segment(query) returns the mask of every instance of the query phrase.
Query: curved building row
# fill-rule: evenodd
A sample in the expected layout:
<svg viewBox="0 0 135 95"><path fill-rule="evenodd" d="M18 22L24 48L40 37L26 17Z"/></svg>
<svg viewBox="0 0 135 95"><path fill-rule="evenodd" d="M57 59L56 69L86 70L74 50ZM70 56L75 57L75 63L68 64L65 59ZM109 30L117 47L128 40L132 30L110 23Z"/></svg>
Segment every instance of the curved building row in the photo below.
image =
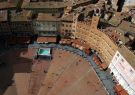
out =
<svg viewBox="0 0 135 95"><path fill-rule="evenodd" d="M135 61L135 56L128 48L123 45L120 46L120 47L114 42L103 32L98 29L97 28L98 23L99 21L99 17L95 16L94 15L91 24L84 23L82 22L78 22L77 27L77 32L74 33L75 38L78 38L85 41L86 43L90 44L91 48L97 51L99 54L108 65L110 70L110 73L115 77L119 84L121 84L126 91L127 89L128 94L133 95L135 95Z"/></svg>

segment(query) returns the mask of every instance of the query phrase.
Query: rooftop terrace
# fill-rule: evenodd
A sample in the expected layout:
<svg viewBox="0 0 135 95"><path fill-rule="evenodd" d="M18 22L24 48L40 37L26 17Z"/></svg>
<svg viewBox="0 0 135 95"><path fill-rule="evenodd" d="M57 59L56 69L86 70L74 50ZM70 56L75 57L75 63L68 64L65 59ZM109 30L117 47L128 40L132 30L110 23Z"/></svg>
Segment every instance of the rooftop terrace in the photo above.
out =
<svg viewBox="0 0 135 95"><path fill-rule="evenodd" d="M17 2L8 2L4 1L6 2L0 2L0 9L4 9L15 8L17 4ZM16 1L17 0L15 0L15 1Z"/></svg>

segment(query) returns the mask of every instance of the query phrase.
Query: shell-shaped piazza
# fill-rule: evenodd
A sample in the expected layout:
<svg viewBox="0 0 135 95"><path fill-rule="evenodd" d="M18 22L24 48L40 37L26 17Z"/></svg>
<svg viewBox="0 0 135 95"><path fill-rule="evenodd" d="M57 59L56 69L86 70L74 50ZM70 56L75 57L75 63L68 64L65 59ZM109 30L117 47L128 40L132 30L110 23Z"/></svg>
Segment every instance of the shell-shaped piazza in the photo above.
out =
<svg viewBox="0 0 135 95"><path fill-rule="evenodd" d="M6 52L2 55L1 54L0 59L4 61L6 65L10 68L2 67L5 68L5 72L1 70L2 73L6 72L4 77L9 77L9 73L13 72L12 76L14 77L12 80L10 85L5 93L7 95L90 95L88 94L97 95L106 95L109 93L115 93L113 89L114 85L112 81L112 77L107 73L108 71L105 72L99 69L92 59L93 55L89 56L82 51L69 46L58 45L52 44L47 45L29 46L29 48L24 48L18 49L20 48L15 48ZM36 53L37 55L38 48L42 48L40 47L45 48L51 47L52 53L52 59L35 59ZM10 81L12 77L10 77L4 82ZM107 85L108 87L109 90L106 90ZM13 68L10 70L8 69ZM5 83L0 83L3 84Z"/></svg>

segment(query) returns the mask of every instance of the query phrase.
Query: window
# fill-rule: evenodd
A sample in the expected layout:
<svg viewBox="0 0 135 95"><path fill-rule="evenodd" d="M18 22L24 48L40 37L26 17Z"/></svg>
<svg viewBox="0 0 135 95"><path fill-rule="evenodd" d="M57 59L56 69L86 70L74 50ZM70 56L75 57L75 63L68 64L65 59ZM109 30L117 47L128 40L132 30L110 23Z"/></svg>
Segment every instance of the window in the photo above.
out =
<svg viewBox="0 0 135 95"><path fill-rule="evenodd" d="M68 30L65 30L65 32L68 32Z"/></svg>
<svg viewBox="0 0 135 95"><path fill-rule="evenodd" d="M71 30L68 31L71 32Z"/></svg>
<svg viewBox="0 0 135 95"><path fill-rule="evenodd" d="M116 55L119 57L119 54Z"/></svg>
<svg viewBox="0 0 135 95"><path fill-rule="evenodd" d="M72 30L72 32L75 32L75 30Z"/></svg>
<svg viewBox="0 0 135 95"><path fill-rule="evenodd" d="M124 59L121 59L122 62L124 62Z"/></svg>
<svg viewBox="0 0 135 95"><path fill-rule="evenodd" d="M54 23L52 26L55 27Z"/></svg>
<svg viewBox="0 0 135 95"><path fill-rule="evenodd" d="M129 72L134 73L132 69L129 70L131 71Z"/></svg>

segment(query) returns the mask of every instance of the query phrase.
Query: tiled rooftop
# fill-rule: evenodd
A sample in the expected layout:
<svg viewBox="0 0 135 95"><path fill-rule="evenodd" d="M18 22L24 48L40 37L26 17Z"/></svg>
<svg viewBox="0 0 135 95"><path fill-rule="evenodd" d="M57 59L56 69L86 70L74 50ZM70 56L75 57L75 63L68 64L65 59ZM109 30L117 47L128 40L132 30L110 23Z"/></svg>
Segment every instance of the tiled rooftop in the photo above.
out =
<svg viewBox="0 0 135 95"><path fill-rule="evenodd" d="M65 3L61 2L56 2L58 3L54 2L26 2L24 1L22 5L22 8L58 8L65 7L67 5Z"/></svg>
<svg viewBox="0 0 135 95"><path fill-rule="evenodd" d="M24 0L22 7L23 8L62 8L68 6L66 5L71 6L72 6L72 5L71 1L63 2L53 2L55 1L47 2L25 2ZM84 3L85 2L89 2L89 0L76 0L78 1L77 4Z"/></svg>
<svg viewBox="0 0 135 95"><path fill-rule="evenodd" d="M17 3L18 2L0 2L0 9L1 9L14 8L16 7Z"/></svg>
<svg viewBox="0 0 135 95"><path fill-rule="evenodd" d="M132 52L133 51L130 51L127 47L123 46L120 48L119 49L119 50L122 55L130 64L134 69L135 67L135 58L134 60L135 56Z"/></svg>
<svg viewBox="0 0 135 95"><path fill-rule="evenodd" d="M64 15L61 19L61 20L66 21L73 21L73 13L72 13L68 15Z"/></svg>
<svg viewBox="0 0 135 95"><path fill-rule="evenodd" d="M56 16L52 16L52 14L40 13L39 12L37 19L37 21L61 21L59 20L61 19Z"/></svg>
<svg viewBox="0 0 135 95"><path fill-rule="evenodd" d="M22 12L17 12L17 14L15 10L12 10L11 13L11 21L29 21L28 16L26 15L28 15L30 11L26 10L20 11Z"/></svg>

